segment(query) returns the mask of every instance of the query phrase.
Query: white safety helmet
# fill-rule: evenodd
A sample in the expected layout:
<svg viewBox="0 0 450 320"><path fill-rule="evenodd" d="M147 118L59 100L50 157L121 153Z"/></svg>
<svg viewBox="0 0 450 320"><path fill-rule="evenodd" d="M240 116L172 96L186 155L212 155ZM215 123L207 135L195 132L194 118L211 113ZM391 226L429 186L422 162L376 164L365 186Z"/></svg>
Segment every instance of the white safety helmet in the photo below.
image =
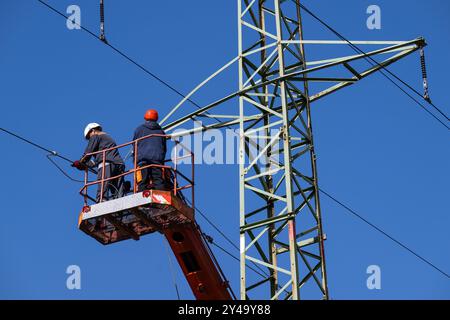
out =
<svg viewBox="0 0 450 320"><path fill-rule="evenodd" d="M88 135L91 130L94 129L99 128L97 129L102 130L101 125L97 123L90 123L85 127L84 131L84 135L85 139L88 139Z"/></svg>

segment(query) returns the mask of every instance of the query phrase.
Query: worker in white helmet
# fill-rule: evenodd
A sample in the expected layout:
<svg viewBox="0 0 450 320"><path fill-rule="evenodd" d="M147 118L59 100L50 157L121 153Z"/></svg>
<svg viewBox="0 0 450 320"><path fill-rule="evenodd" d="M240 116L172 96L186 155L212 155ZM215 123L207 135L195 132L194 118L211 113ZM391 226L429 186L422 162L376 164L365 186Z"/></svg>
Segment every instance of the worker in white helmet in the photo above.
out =
<svg viewBox="0 0 450 320"><path fill-rule="evenodd" d="M80 170L86 170L87 167L96 166L98 170L98 180L105 179L119 175L124 172L125 168L124 162L116 148L105 153L105 170L103 170L103 158L102 153L95 154L93 161L91 159L90 153L112 148L117 146L116 142L112 139L110 135L103 131L101 125L97 123L89 123L84 130L84 138L88 140L88 144L81 159L73 163L72 166ZM97 201L100 201L101 197L103 201L115 198L122 197L124 194L124 181L123 176L119 178L110 180L105 182L104 184L102 198L101 196L101 184L98 184L97 197Z"/></svg>

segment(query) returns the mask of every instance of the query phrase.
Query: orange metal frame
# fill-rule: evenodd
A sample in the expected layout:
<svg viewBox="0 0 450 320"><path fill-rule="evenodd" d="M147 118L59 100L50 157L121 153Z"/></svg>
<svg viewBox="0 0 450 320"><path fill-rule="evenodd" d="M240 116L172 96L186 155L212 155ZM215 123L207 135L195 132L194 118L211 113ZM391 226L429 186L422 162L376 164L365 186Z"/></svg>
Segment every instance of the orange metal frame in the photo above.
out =
<svg viewBox="0 0 450 320"><path fill-rule="evenodd" d="M169 243L172 250L197 300L229 300L233 298L230 296L231 289L225 279L222 272L209 247L203 238L201 233L194 220L187 223L173 224L169 227L165 227L161 230ZM88 206L88 200L96 201L88 195L88 188L95 185L100 185L101 190L99 202L103 201L103 192L105 187L105 183L111 180L133 174L133 193L137 193L137 184L136 173L140 170L152 167L159 167L166 170L170 170L173 174L174 179L171 193L175 196L183 190L187 189L191 189L191 201L192 213L195 208L194 197L194 154L179 142L175 140L175 156L173 160L169 159L164 161L165 165L158 165L152 164L137 168L138 142L156 136L170 139L170 135L159 135L153 134L138 139L115 147L87 154L89 156L93 156L101 154L103 158L102 163L101 179L89 182L89 172L87 168L85 172L84 185L80 192L84 199L85 207ZM133 168L119 175L104 179L105 174L106 153L115 150L123 148L131 145L133 146L134 155ZM179 171L178 166L179 160L191 157L191 179ZM180 147L187 151L185 155L178 157L178 152ZM166 165L166 163L173 161L173 166ZM184 185L177 185L183 180ZM184 197L176 197L183 201Z"/></svg>
<svg viewBox="0 0 450 320"><path fill-rule="evenodd" d="M207 246L202 239L200 232L194 224L181 224L183 225L174 226L169 229L164 229L163 232L178 262L193 293L197 300L232 300L229 290L229 285L222 277L219 270L219 265L215 264L211 254L208 250Z"/></svg>
<svg viewBox="0 0 450 320"><path fill-rule="evenodd" d="M85 171L84 180L84 186L81 188L79 193L83 196L85 205L88 205L88 199L94 201L94 199L88 195L88 188L95 185L101 184L100 203L103 199L103 194L106 182L112 180L131 175L133 175L133 193L137 193L137 188L136 173L144 169L152 167L158 167L162 169L168 170L173 173L174 180L173 183L173 192L175 196L180 190L191 189L191 194L192 208L195 208L194 193L194 153L191 151L177 140L174 141L175 145L174 149L175 157L174 159L168 159L164 161L166 163L173 162L173 166L152 164L140 167L137 166L138 142L154 137L163 137L167 139L171 139L171 135L151 134L123 144L110 148L86 154L86 156L91 156L93 157L99 154L102 154L102 178L94 181L89 181L89 172L88 167ZM133 168L119 175L104 179L105 173L106 157L106 153L115 150L120 149L132 145L133 145L134 159L133 164ZM178 161L189 157L191 158L191 178L189 178L178 169ZM184 149L187 153L187 154L178 158L178 148ZM184 180L186 184L178 187L179 182Z"/></svg>

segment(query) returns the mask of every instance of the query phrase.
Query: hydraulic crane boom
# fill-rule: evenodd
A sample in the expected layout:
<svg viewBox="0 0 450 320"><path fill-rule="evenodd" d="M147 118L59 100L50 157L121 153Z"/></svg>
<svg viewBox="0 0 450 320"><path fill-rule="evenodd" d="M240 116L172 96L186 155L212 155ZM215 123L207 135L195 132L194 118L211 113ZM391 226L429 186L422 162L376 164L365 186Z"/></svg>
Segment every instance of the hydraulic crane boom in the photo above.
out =
<svg viewBox="0 0 450 320"><path fill-rule="evenodd" d="M200 231L194 224L183 224L164 230L164 234L171 247L184 274L197 300L231 300L231 296L228 290L228 284L221 275L204 241L201 236Z"/></svg>
<svg viewBox="0 0 450 320"><path fill-rule="evenodd" d="M129 239L139 240L140 236L158 231L165 236L196 299L201 300L231 300L228 283L223 276L220 269L194 221L193 210L170 191L147 190L143 192L129 195L124 197L84 207L79 220L79 228L89 235L105 245Z"/></svg>

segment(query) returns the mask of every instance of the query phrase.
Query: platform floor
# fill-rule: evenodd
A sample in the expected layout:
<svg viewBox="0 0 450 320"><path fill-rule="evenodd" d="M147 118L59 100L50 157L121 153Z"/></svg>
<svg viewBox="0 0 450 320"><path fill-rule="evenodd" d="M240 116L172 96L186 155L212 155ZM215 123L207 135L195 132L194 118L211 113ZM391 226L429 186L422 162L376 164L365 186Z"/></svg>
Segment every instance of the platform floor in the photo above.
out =
<svg viewBox="0 0 450 320"><path fill-rule="evenodd" d="M160 232L164 228L185 223L190 223L194 221L194 210L186 204L178 197L170 191L149 190L144 197L144 192L133 194L117 199L92 205L87 209L80 213L78 226L81 230L101 243L106 245L129 239L139 240L141 236L159 231Z"/></svg>

